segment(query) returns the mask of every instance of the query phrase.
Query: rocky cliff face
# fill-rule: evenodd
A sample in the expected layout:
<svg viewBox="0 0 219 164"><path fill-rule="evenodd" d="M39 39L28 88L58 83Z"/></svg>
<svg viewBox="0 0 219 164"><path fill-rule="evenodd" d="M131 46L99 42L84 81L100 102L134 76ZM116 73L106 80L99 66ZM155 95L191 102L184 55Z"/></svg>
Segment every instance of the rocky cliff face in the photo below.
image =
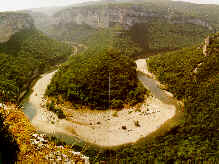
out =
<svg viewBox="0 0 219 164"><path fill-rule="evenodd" d="M141 7L138 10L126 8L122 8L114 6L115 7L90 7L74 8L62 11L63 12L58 13L55 17L58 23L64 22L66 23L87 24L93 27L101 27L106 28L116 24L119 24L125 26L130 26L136 23L144 22L146 21L147 23L148 18L151 17L159 16L158 14L148 11L142 11Z"/></svg>
<svg viewBox="0 0 219 164"><path fill-rule="evenodd" d="M99 27L105 28L110 27L117 24L121 25L127 28L137 23L146 23L154 19L163 19L171 23L186 23L198 25L209 29L210 31L215 29L205 20L198 18L194 18L188 17L178 13L170 11L170 9L166 9L152 8L155 6L150 7L146 7L141 5L118 5L107 5L78 7L74 7L60 11L54 17L55 23L58 24L63 23L63 24L67 23L86 24L96 28Z"/></svg>
<svg viewBox="0 0 219 164"><path fill-rule="evenodd" d="M205 39L203 47L203 53L206 58L208 55L208 48L210 44L210 36L209 36Z"/></svg>
<svg viewBox="0 0 219 164"><path fill-rule="evenodd" d="M37 12L29 10L25 10L27 11L22 11L22 12L27 14L31 16L33 18L35 27L38 29L40 29L42 31L49 26L55 23L54 22L54 21L52 17L42 12Z"/></svg>
<svg viewBox="0 0 219 164"><path fill-rule="evenodd" d="M25 29L33 28L34 26L34 22L30 15L18 13L0 13L0 42L3 42L8 41L13 34L20 31L20 30Z"/></svg>
<svg viewBox="0 0 219 164"><path fill-rule="evenodd" d="M213 55L212 54L216 53L215 54L219 55L219 33L215 33L215 34L210 35L205 39L203 43L198 49L202 48L203 56L204 54L205 58L209 58ZM202 62L197 65L197 66L193 71L194 74L196 75L201 67L203 66L203 62Z"/></svg>
<svg viewBox="0 0 219 164"><path fill-rule="evenodd" d="M204 41L202 49L203 49L203 55L206 57L210 56L212 52L213 51L217 52L219 55L219 33L215 33L214 35L211 35L207 37Z"/></svg>

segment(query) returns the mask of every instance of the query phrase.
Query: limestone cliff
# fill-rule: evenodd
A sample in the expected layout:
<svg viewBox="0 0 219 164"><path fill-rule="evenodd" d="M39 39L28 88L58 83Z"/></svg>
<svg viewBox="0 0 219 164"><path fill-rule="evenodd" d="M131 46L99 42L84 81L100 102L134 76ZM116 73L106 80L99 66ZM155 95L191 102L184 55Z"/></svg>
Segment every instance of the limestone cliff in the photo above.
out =
<svg viewBox="0 0 219 164"><path fill-rule="evenodd" d="M13 34L20 31L21 30L27 28L27 29L35 27L34 26L34 22L30 15L25 14L9 12L4 12L6 13L0 13L0 42L3 42L8 41Z"/></svg>
<svg viewBox="0 0 219 164"><path fill-rule="evenodd" d="M184 14L173 11L169 8L159 8L156 6L150 4L146 6L145 5L137 4L132 5L128 4L109 4L105 5L91 5L80 7L73 7L63 10L59 12L54 15L54 24L66 24L70 23L83 24L87 24L95 28L100 27L105 28L110 27L117 24L127 28L137 23L146 23L151 21L155 19L160 19L165 20L170 23L176 23L185 24L185 23L198 25L206 28L210 30L214 30L213 26L206 20L198 17L185 16Z"/></svg>
<svg viewBox="0 0 219 164"><path fill-rule="evenodd" d="M216 34L209 35L204 41L202 49L203 49L203 55L206 57L210 56L213 50L214 51L218 53L219 53L219 33L214 33Z"/></svg>
<svg viewBox="0 0 219 164"><path fill-rule="evenodd" d="M205 57L208 56L208 50L207 50L210 44L210 36L209 36L205 39L203 47L203 53Z"/></svg>
<svg viewBox="0 0 219 164"><path fill-rule="evenodd" d="M215 33L210 35L204 40L203 44L199 47L197 48L200 49L201 47L204 57L206 58L210 58L212 55L217 54L218 56L219 52L219 33ZM193 72L195 75L198 74L199 71L201 67L203 67L204 62L200 62L202 63L199 63L193 71Z"/></svg>

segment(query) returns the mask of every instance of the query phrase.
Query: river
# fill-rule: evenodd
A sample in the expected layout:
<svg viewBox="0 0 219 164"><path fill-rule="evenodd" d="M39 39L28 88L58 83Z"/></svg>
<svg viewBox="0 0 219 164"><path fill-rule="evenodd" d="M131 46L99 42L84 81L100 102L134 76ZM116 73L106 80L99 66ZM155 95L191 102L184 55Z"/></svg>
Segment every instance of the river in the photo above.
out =
<svg viewBox="0 0 219 164"><path fill-rule="evenodd" d="M36 127L40 132L51 134L56 136L69 144L75 143L76 142L81 145L88 143L99 146L107 147L116 146L122 145L130 143L134 143L141 139L146 137L151 134L157 135L165 133L173 127L177 125L178 121L182 116L182 112L180 112L180 107L178 101L169 94L161 89L160 89L158 81L152 78L152 74L148 71L146 61L145 59L141 59L136 61L137 67L137 74L139 79L146 88L151 92L152 96L147 104L151 108L160 108L159 113L154 114L153 118L149 117L142 116L142 113L132 112L134 113L130 114L132 109L124 110L118 112L118 116L120 119L112 117L112 111L107 111L100 115L101 118L105 117L109 120L101 120L101 125L91 126L93 127L73 124L72 122L65 120L59 120L53 112L49 112L41 105L45 103L45 99L43 98L45 91L56 71L43 75L36 83L33 88L33 91L29 98L28 102L24 103L24 112L26 116L30 119L34 127ZM90 111L85 115L77 111L74 114L76 118L80 121L81 117L89 118L88 114L91 114L95 121L99 119L99 112L96 118L96 115ZM126 131L119 129L125 122L130 127L130 131ZM133 122L136 118L142 122L141 127L134 127ZM142 112L146 112L147 108L142 107ZM54 119L55 124L51 123Z"/></svg>

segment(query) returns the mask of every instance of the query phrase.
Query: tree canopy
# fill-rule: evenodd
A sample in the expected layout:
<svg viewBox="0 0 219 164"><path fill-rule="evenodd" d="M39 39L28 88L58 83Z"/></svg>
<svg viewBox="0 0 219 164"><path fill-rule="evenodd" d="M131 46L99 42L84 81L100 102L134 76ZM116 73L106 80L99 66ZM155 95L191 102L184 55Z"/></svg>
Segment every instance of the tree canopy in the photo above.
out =
<svg viewBox="0 0 219 164"><path fill-rule="evenodd" d="M68 64L62 67L60 71L56 74L48 88L47 95L52 96L56 96L60 95L66 100L70 101L74 103L85 105L92 107L99 107L103 109L109 108L109 104L113 108L121 108L125 103L129 103L134 104L140 101L144 101L144 96L145 90L138 82L136 72L136 65L133 60L130 59L117 49L108 49L103 48L102 50L90 50L83 53L72 58Z"/></svg>
<svg viewBox="0 0 219 164"><path fill-rule="evenodd" d="M66 45L50 39L35 29L31 29L29 30L24 30L17 33L12 36L8 42L0 44L0 73L1 71L0 80L1 78L0 85L0 101L11 101L16 102L23 91L29 88L31 82L38 76L42 73L58 63L65 61L70 55L72 51L70 47Z"/></svg>
<svg viewBox="0 0 219 164"><path fill-rule="evenodd" d="M146 163L149 161L160 163L187 163L191 161L197 161L209 163L217 163L218 155L219 135L218 137L219 91L219 34L210 36L210 44L208 47L208 56L205 57L202 50L202 46L187 48L173 52L164 53L151 57L147 61L150 71L154 73L161 83L167 86L167 90L174 94L179 100L183 101L185 106L183 109L184 117L177 126L164 135L148 140L142 140L136 144L124 146L113 150L108 150L100 152L88 150L84 154L91 154L90 156L91 162L104 161L122 161L126 163ZM96 154L98 154L98 158L96 158Z"/></svg>

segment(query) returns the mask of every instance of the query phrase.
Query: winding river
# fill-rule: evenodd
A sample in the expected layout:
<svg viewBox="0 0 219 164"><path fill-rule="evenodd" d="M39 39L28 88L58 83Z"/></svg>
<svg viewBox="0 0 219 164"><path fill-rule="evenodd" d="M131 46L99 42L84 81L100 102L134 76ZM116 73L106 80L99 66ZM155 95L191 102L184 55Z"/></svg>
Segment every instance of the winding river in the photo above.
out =
<svg viewBox="0 0 219 164"><path fill-rule="evenodd" d="M93 144L98 146L109 147L118 146L131 143L135 143L141 139L151 135L151 134L155 136L165 133L172 128L177 125L178 121L183 115L180 110L180 106L178 101L169 93L160 89L158 81L152 78L153 75L149 72L147 68L147 64L145 59L140 59L136 61L138 78L146 88L150 91L152 95L150 101L143 105L141 113L133 112L132 114L133 109L123 110L118 113L120 119L116 118L112 116L112 111L104 112L106 113L100 115L101 118L106 116L108 119L107 121L101 120L102 125L109 128L102 129L101 125L84 126L80 125L73 125L72 121L62 120L58 119L54 113L50 112L43 106L45 103L45 99L43 98L45 91L56 71L42 75L42 76L36 83L33 88L33 91L28 100L24 105L24 112L26 116L30 119L34 127L38 129L41 132L54 135L69 144L77 142L77 143L82 145L88 143ZM77 111L74 114L76 118L80 121L80 116L88 119L89 118L88 114L86 115ZM143 115L142 113L149 111L148 107L152 109L156 108L160 108L158 112L156 109L156 112L152 111L150 117ZM141 127L135 127L129 123L133 123L137 119L142 122ZM131 128L129 130L125 131L119 128L125 123ZM92 112L91 114L93 118L99 120L99 113L94 117ZM92 140L90 136L92 134L95 141ZM102 138L98 138L99 135ZM106 136L104 139L104 134ZM145 107L147 105L148 108ZM115 136L114 138L111 136Z"/></svg>

